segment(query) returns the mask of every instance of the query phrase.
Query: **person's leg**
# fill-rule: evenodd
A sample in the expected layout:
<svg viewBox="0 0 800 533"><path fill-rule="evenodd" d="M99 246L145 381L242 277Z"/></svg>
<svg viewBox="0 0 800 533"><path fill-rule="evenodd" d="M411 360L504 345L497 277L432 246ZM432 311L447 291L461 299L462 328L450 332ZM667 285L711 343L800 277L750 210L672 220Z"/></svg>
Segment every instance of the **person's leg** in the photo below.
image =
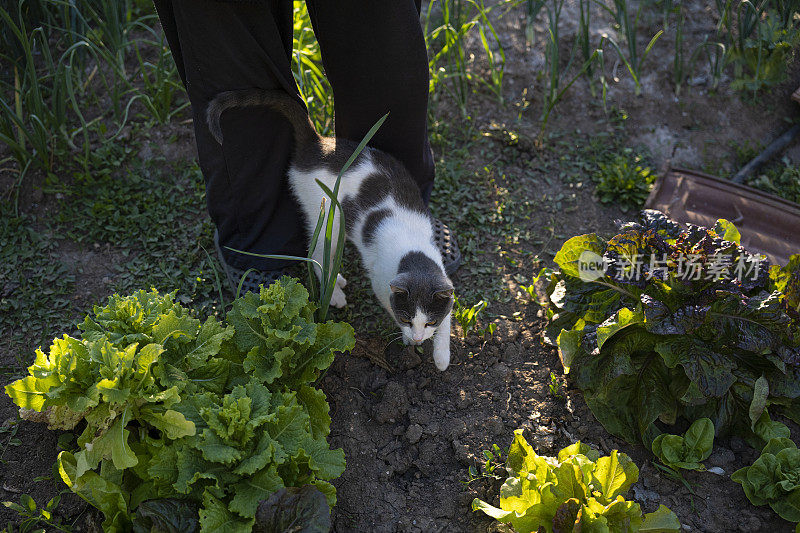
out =
<svg viewBox="0 0 800 533"><path fill-rule="evenodd" d="M210 134L205 119L206 106L215 95L224 91L248 88L283 89L301 100L291 73L292 6L289 0L271 0L257 4L216 2L212 0L155 0L157 10L191 102L200 164L205 179L209 213L218 230L220 245L250 252L306 256L306 236L301 213L289 190L286 173L293 146L293 133L288 121L271 110L253 108L227 110L221 119L224 141L221 147ZM287 262L259 259L223 250L225 261L231 266L242 269L253 267L263 270L277 269Z"/></svg>
<svg viewBox="0 0 800 533"><path fill-rule="evenodd" d="M434 165L427 133L428 69L427 53L419 18L420 0L306 0L314 31L321 48L323 63L334 94L336 135L358 142L382 115L389 111L389 117L369 144L392 155L404 163L419 185L426 203L433 187Z"/></svg>

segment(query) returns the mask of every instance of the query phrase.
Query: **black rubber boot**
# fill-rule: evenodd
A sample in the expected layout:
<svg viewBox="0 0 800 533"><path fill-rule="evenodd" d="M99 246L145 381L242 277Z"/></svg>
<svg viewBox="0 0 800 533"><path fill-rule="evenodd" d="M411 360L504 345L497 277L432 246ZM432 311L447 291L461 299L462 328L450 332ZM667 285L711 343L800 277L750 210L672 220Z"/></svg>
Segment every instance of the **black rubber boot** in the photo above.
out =
<svg viewBox="0 0 800 533"><path fill-rule="evenodd" d="M248 292L259 292L259 285L267 287L287 273L283 270L263 271L252 269L245 270L230 266L225 260L219 245L218 233L215 229L214 238L214 242L218 258L224 269L228 283L232 293L237 296L241 296Z"/></svg>

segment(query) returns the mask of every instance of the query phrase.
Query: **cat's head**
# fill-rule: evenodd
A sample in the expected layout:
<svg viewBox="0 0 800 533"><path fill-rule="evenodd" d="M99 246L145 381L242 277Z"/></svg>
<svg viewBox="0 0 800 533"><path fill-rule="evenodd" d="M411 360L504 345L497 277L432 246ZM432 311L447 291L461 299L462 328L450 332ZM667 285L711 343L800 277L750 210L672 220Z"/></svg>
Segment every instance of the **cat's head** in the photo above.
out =
<svg viewBox="0 0 800 533"><path fill-rule="evenodd" d="M412 344L419 344L431 337L442 321L451 311L453 304L453 285L440 266L422 252L410 252L401 260L397 275L390 284L390 304L395 319L400 327L406 341Z"/></svg>

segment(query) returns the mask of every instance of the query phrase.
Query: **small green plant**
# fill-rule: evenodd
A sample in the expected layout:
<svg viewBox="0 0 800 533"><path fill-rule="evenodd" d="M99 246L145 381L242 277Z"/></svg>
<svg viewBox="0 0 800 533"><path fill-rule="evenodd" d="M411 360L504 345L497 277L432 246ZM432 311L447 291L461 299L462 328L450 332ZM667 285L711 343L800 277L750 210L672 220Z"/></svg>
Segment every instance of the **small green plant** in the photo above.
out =
<svg viewBox="0 0 800 533"><path fill-rule="evenodd" d="M556 458L538 456L522 435L522 430L516 430L514 440L510 447L505 465L509 476L500 490L500 508L476 498L472 503L472 510L480 511L501 522L511 524L518 533L531 533L539 531L627 531L633 533L640 531L680 532L681 526L675 514L662 504L655 512L643 515L639 504L624 498L627 491L638 479L639 469L626 454L613 450L609 456L601 457L597 451L579 441L561 450Z"/></svg>
<svg viewBox="0 0 800 533"><path fill-rule="evenodd" d="M22 443L20 439L16 437L19 428L18 419L6 424L0 426L0 464L5 464L6 462L3 457L10 446L20 446Z"/></svg>
<svg viewBox="0 0 800 533"><path fill-rule="evenodd" d="M709 457L713 449L714 431L713 422L707 418L700 418L691 424L683 436L667 434L662 434L655 438L651 447L654 454L663 464L672 469L706 470L702 462Z"/></svg>
<svg viewBox="0 0 800 533"><path fill-rule="evenodd" d="M784 158L782 162L764 170L750 180L746 183L750 186L781 197L796 203L800 202L800 167L791 163L788 159Z"/></svg>
<svg viewBox="0 0 800 533"><path fill-rule="evenodd" d="M640 209L644 204L652 188L655 178L649 167L644 166L643 159L640 155L634 154L631 149L626 149L621 153L615 154L606 161L599 163L597 172L592 176L596 184L596 193L599 200L603 203L611 203L619 207L622 212Z"/></svg>
<svg viewBox="0 0 800 533"><path fill-rule="evenodd" d="M502 479L500 472L500 468L505 464L503 460L504 451L496 444L492 444L491 449L483 451L484 462L482 463L480 473L474 465L470 465L468 469L468 480L463 482L466 486L479 479Z"/></svg>
<svg viewBox="0 0 800 533"><path fill-rule="evenodd" d="M32 497L27 494L22 494L19 500L19 504L9 501L3 501L5 507L17 512L21 519L20 523L16 528L4 529L3 533L32 533L36 532L53 531L72 532L72 528L68 525L62 524L60 519L53 518L53 513L57 508L60 502L60 494L53 497L43 508L39 508Z"/></svg>
<svg viewBox="0 0 800 533"><path fill-rule="evenodd" d="M496 324L490 322L485 328L478 328L478 318L481 312L488 306L488 302L482 300L470 307L464 306L459 299L455 296L452 314L461 327L463 334L465 338L473 333L481 337L491 337L496 328Z"/></svg>
<svg viewBox="0 0 800 533"><path fill-rule="evenodd" d="M737 9L738 34L737 45L731 50L730 61L734 66L734 78L731 87L738 90L748 90L754 94L759 90L781 83L786 77L786 66L793 49L800 41L800 31L792 19L787 25L773 10L768 10L766 1L756 4L744 0Z"/></svg>
<svg viewBox="0 0 800 533"><path fill-rule="evenodd" d="M800 452L795 443L788 438L776 438L769 441L763 449L758 459L750 466L739 469L730 476L733 481L741 484L746 496L753 505L759 506L768 505L779 515L784 519L791 522L800 523Z"/></svg>
<svg viewBox="0 0 800 533"><path fill-rule="evenodd" d="M563 399L562 385L561 381L554 371L550 371L550 379L548 384L549 390L550 395L558 399Z"/></svg>

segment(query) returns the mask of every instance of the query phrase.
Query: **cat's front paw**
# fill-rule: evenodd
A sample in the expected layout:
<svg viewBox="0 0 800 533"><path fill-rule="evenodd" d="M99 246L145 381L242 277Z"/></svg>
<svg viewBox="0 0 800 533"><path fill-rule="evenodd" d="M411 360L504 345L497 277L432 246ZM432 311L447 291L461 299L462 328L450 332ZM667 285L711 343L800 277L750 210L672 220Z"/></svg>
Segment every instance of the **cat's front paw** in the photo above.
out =
<svg viewBox="0 0 800 533"><path fill-rule="evenodd" d="M336 287L340 287L338 288L343 289L347 286L347 281L341 274L337 274L337 279L335 283Z"/></svg>
<svg viewBox="0 0 800 533"><path fill-rule="evenodd" d="M347 305L346 298L345 294L340 286L336 285L331 296L330 305L336 308L342 308Z"/></svg>
<svg viewBox="0 0 800 533"><path fill-rule="evenodd" d="M447 369L449 365L450 361L450 348L449 343L445 345L434 345L433 355L434 363L438 370L443 371Z"/></svg>

